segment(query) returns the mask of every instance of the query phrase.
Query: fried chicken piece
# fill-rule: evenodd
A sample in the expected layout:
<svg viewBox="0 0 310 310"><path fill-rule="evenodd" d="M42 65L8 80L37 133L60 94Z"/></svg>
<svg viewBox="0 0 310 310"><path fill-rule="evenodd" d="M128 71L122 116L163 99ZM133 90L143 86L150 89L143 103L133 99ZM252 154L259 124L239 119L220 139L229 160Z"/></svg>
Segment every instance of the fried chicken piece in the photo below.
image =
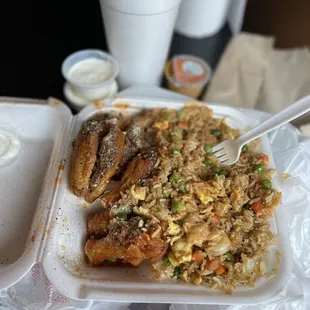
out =
<svg viewBox="0 0 310 310"><path fill-rule="evenodd" d="M72 192L77 196L82 196L85 192L87 190L92 171L96 161L96 156L99 146L99 142L100 134L106 129L101 122L92 120L84 123L73 145L73 149L71 157L71 165L69 173L69 185Z"/></svg>
<svg viewBox="0 0 310 310"><path fill-rule="evenodd" d="M108 226L110 221L109 210L105 210L88 218L87 229L89 235L93 237L100 238L107 235L109 230Z"/></svg>
<svg viewBox="0 0 310 310"><path fill-rule="evenodd" d="M99 121L107 125L113 125L118 127L123 130L126 124L123 114L112 112L110 113L97 113L90 119L93 120Z"/></svg>
<svg viewBox="0 0 310 310"><path fill-rule="evenodd" d="M146 138L144 133L144 129L140 126L134 125L136 124L131 124L126 130L125 143L124 152L119 166L119 170L120 170L135 156L144 148L146 147Z"/></svg>
<svg viewBox="0 0 310 310"><path fill-rule="evenodd" d="M144 232L138 227L139 223L142 219L139 217L134 217L127 222L115 220L111 226L108 236L99 240L88 240L85 246L85 252L89 262L93 266L97 266L103 263L105 260L120 259L135 266L139 265L144 259L148 259L152 261L158 260L167 250L168 245L161 239L162 233L158 234L153 238L150 231ZM160 225L156 224L158 229L161 229ZM152 227L154 230L154 223Z"/></svg>
<svg viewBox="0 0 310 310"><path fill-rule="evenodd" d="M102 139L101 144L93 174L90 181L89 186L89 190L84 198L88 202L92 202L101 195L105 190L108 185L110 179L115 173L121 160L124 148L124 144L125 140L124 133L116 126L111 126L109 133Z"/></svg>
<svg viewBox="0 0 310 310"><path fill-rule="evenodd" d="M151 126L154 121L154 117L159 113L160 109L156 108L152 108L154 109L146 109L132 117L132 124L134 124L145 128Z"/></svg>
<svg viewBox="0 0 310 310"><path fill-rule="evenodd" d="M114 188L107 194L100 197L101 203L102 201L103 206L110 206L114 204L120 197L120 192L126 191L129 187L143 179L147 178L151 175L159 157L159 155L156 149L151 149L145 151L141 153L132 160L128 165L125 171L119 184Z"/></svg>

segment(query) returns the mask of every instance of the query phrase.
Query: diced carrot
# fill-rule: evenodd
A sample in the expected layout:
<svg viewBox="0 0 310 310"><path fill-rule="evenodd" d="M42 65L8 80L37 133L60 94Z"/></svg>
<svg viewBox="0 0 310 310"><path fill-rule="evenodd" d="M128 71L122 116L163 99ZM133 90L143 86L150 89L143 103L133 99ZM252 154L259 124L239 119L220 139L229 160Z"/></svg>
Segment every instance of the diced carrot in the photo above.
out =
<svg viewBox="0 0 310 310"><path fill-rule="evenodd" d="M208 259L205 265L205 268L208 270L213 271L217 269L219 265L219 259L215 259L217 258L210 260Z"/></svg>
<svg viewBox="0 0 310 310"><path fill-rule="evenodd" d="M263 205L261 201L256 201L258 202L253 203L251 206L253 210L256 214L260 212L261 212L261 211L263 207Z"/></svg>
<svg viewBox="0 0 310 310"><path fill-rule="evenodd" d="M188 129L189 125L188 122L184 121L180 121L179 123L178 121L178 127L182 128L183 129Z"/></svg>
<svg viewBox="0 0 310 310"><path fill-rule="evenodd" d="M213 224L215 225L219 225L220 223L221 217L217 215L216 215L211 218L213 219L211 219Z"/></svg>
<svg viewBox="0 0 310 310"><path fill-rule="evenodd" d="M159 179L159 177L160 176L157 175L153 176L153 180L156 181L160 180Z"/></svg>
<svg viewBox="0 0 310 310"><path fill-rule="evenodd" d="M220 275L224 273L226 270L222 265L219 265L215 270L216 275Z"/></svg>
<svg viewBox="0 0 310 310"><path fill-rule="evenodd" d="M203 261L204 257L204 256L201 251L198 251L198 250L194 252L192 256L192 258L195 262L199 264Z"/></svg>
<svg viewBox="0 0 310 310"><path fill-rule="evenodd" d="M262 162L264 165L268 165L269 161L269 157L267 155L263 155L262 158Z"/></svg>

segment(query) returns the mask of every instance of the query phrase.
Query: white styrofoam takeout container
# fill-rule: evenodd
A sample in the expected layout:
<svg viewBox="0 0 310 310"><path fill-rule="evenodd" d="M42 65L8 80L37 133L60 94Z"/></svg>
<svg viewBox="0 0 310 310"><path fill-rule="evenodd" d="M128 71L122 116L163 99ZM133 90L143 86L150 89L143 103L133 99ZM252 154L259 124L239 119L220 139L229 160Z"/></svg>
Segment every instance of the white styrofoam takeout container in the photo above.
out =
<svg viewBox="0 0 310 310"><path fill-rule="evenodd" d="M73 117L69 109L62 103L55 99L42 100L0 98L0 128L9 130L17 135L21 142L21 151L15 160L7 166L1 167L0 172L0 290L9 287L25 275L35 262L41 262L49 279L60 292L72 298L111 301L204 304L251 304L267 301L283 289L290 275L292 266L290 247L285 221L280 207L275 210L275 217L271 220L272 231L278 235L276 247L270 251L269 266L273 266L275 250L281 251L281 262L278 273L272 280L259 279L254 288L238 287L232 295L227 295L219 291L214 291L204 286L198 286L168 279L154 280L150 267L146 262L137 268L127 268L119 266L89 268L84 261L84 246L86 239L86 218L100 209L99 203L87 204L83 199L76 197L68 190L67 179L72 143L84 121L96 113L116 110L128 116L144 108L159 107L181 108L186 102L133 97L117 97L92 104ZM230 126L243 130L249 126L246 116L238 110L225 106L206 104L214 110L215 117L225 117ZM272 155L267 137L262 137L262 148L273 164ZM277 186L276 177L272 183Z"/></svg>

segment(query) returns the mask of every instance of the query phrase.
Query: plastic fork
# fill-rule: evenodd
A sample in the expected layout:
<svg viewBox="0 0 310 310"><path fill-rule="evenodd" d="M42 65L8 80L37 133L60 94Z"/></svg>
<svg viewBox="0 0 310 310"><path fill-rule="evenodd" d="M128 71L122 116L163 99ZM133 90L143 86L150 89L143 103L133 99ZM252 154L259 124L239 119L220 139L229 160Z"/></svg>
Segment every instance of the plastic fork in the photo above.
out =
<svg viewBox="0 0 310 310"><path fill-rule="evenodd" d="M244 145L261 136L279 127L304 114L310 110L310 95L309 95L297 101L283 110L255 127L242 135L238 138L234 140L228 140L224 141L213 147L213 155L218 158L222 165L231 165L238 161L241 152Z"/></svg>

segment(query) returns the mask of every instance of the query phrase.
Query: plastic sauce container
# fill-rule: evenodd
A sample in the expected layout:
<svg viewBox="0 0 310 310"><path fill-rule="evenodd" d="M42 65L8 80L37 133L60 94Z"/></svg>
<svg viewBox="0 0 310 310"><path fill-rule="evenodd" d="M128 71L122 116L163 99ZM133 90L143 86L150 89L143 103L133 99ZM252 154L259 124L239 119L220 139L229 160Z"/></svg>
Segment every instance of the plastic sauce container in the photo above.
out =
<svg viewBox="0 0 310 310"><path fill-rule="evenodd" d="M169 60L165 68L165 75L168 82L168 87L172 90L190 97L195 98L199 97L203 89L210 79L212 72L211 68L205 61L200 58L188 55L178 55Z"/></svg>
<svg viewBox="0 0 310 310"><path fill-rule="evenodd" d="M115 80L119 71L119 65L115 58L110 55L109 54L99 50L88 49L79 51L68 56L64 61L61 68L63 76L67 80L69 89L78 96L83 99L90 100L103 99L110 93L112 85L116 83Z"/></svg>

